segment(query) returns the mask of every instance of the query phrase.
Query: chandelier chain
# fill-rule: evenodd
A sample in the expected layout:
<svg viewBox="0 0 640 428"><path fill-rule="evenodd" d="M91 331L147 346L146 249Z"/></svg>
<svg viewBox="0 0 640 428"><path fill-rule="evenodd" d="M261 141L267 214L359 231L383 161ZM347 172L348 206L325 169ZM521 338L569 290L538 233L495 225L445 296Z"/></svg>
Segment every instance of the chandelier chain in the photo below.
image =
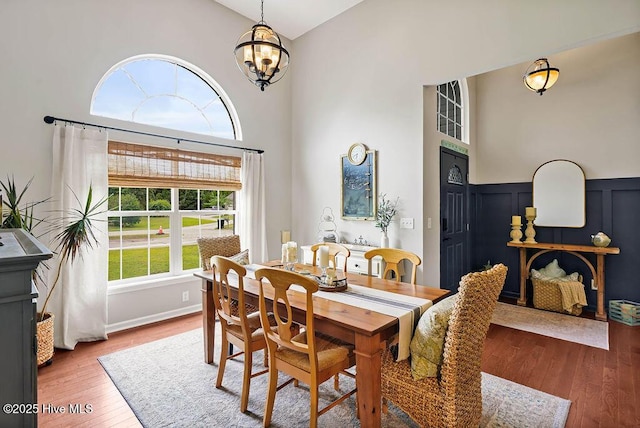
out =
<svg viewBox="0 0 640 428"><path fill-rule="evenodd" d="M260 22L264 23L264 0L261 0L261 20Z"/></svg>

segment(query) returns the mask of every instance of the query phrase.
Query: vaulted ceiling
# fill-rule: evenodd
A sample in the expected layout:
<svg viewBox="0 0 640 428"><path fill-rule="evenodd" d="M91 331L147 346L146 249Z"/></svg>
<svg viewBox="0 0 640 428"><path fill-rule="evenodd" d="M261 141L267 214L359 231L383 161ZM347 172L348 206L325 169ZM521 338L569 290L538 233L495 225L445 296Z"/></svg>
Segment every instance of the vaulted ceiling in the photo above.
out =
<svg viewBox="0 0 640 428"><path fill-rule="evenodd" d="M364 0L264 0L264 21L279 34L289 39L293 40L319 25L327 21ZM256 22L260 21L260 0L215 0L219 3Z"/></svg>

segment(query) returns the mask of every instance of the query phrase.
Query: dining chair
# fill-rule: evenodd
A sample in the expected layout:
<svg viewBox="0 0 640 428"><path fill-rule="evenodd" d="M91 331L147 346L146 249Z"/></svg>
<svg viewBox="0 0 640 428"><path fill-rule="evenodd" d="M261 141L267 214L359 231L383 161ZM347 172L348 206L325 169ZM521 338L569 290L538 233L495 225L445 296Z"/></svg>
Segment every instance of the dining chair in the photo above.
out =
<svg viewBox="0 0 640 428"><path fill-rule="evenodd" d="M385 266L382 278L386 279L388 274L392 272L397 282L401 281L401 273L402 271L399 265L403 260L407 260L412 263L412 267L410 279L410 284L416 284L417 268L421 263L421 260L419 256L411 252L399 249L391 248L375 248L364 253L364 257L368 260L368 274L372 276L372 259L377 256L380 256L383 260Z"/></svg>
<svg viewBox="0 0 640 428"><path fill-rule="evenodd" d="M344 262L342 268L345 274L347 271L347 260L350 255L350 250L342 245L336 243L328 242L321 242L311 246L312 256L312 265L315 266L317 265L317 253L321 245L327 245L329 249L329 261L331 265L332 263L334 269L338 269L336 256L340 255L344 256Z"/></svg>
<svg viewBox="0 0 640 428"><path fill-rule="evenodd" d="M240 253L241 251L240 237L237 235L227 235L229 236L211 237L203 237L197 238L197 243L203 269L206 271L211 270L211 258L214 256L218 256L231 257ZM237 315L238 306L237 302L234 298L231 302L232 314ZM252 305L247 305L247 312L257 312L258 308Z"/></svg>
<svg viewBox="0 0 640 428"><path fill-rule="evenodd" d="M396 362L389 349L384 351L382 357L382 381L383 411L386 411L386 400L390 401L405 412L422 427L478 427L482 413L481 372L481 363L484 343L497 300L505 282L507 267L500 263L487 271L470 273L461 278L459 291L449 318L444 339L444 348L438 376L414 380L411 369L411 363L407 360ZM436 309L437 303L431 308Z"/></svg>
<svg viewBox="0 0 640 428"><path fill-rule="evenodd" d="M221 388L227 360L244 354L244 368L240 410L245 413L247 409L251 378L267 373L268 369L252 373L253 352L264 349L265 366L267 366L267 360L266 343L260 320L259 312L248 313L245 309L244 284L243 278L246 274L246 268L223 256L215 256L212 258L213 292L215 309L220 321L222 345L216 384L216 388ZM228 278L231 274L237 281L238 299L235 314L232 310L231 287ZM243 350L234 354L230 352L225 356L225 351L230 343Z"/></svg>
<svg viewBox="0 0 640 428"><path fill-rule="evenodd" d="M260 317L263 326L269 326L266 294L273 295L272 301L280 304L279 311L274 304L274 316L277 327L263 329L267 344L269 359L269 382L263 422L264 428L270 425L275 399L276 391L292 381L301 381L310 386L310 427L316 428L318 417L356 392L355 388L340 397L322 409L318 411L318 388L320 384L340 373L353 377L346 369L356 364L352 345L315 331L314 324L313 295L318 289L318 283L309 277L288 271L269 268L262 268L255 272L256 279L260 281L259 301ZM294 283L304 290L306 306L305 327L304 331L294 336L290 328L292 313L289 291ZM279 386L277 384L279 371L287 374L293 378ZM281 313L286 313L286 319L282 318Z"/></svg>

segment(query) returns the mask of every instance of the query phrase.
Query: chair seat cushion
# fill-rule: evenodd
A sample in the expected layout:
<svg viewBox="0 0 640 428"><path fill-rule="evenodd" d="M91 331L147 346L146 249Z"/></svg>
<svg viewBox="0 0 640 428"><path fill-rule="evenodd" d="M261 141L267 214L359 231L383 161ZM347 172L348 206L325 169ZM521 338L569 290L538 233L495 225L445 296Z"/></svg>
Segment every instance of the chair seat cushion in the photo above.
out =
<svg viewBox="0 0 640 428"><path fill-rule="evenodd" d="M437 377L439 373L439 369L442 362L444 343L450 317L457 298L457 294L446 298L427 309L420 319L417 326L410 344L411 360L411 372L414 379L419 380L428 377Z"/></svg>
<svg viewBox="0 0 640 428"><path fill-rule="evenodd" d="M341 341L335 338L318 333L316 333L315 343L318 362L318 370L321 371L342 362L346 363L345 369L348 366L348 359L353 350L353 345ZM282 347L276 351L276 357L307 372L311 370L309 358L307 354ZM304 332L292 337L292 341L307 344L307 334Z"/></svg>

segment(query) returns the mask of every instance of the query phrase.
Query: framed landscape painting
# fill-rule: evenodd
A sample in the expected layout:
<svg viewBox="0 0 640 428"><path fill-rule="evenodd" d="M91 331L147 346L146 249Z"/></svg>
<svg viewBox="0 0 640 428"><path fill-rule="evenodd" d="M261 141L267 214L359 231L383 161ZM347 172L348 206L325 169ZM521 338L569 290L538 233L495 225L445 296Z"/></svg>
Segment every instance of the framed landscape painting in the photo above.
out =
<svg viewBox="0 0 640 428"><path fill-rule="evenodd" d="M364 159L360 164L353 164L346 155L341 156L341 215L343 219L360 220L375 220L376 210L377 206L376 199L376 158L374 150L368 150Z"/></svg>

